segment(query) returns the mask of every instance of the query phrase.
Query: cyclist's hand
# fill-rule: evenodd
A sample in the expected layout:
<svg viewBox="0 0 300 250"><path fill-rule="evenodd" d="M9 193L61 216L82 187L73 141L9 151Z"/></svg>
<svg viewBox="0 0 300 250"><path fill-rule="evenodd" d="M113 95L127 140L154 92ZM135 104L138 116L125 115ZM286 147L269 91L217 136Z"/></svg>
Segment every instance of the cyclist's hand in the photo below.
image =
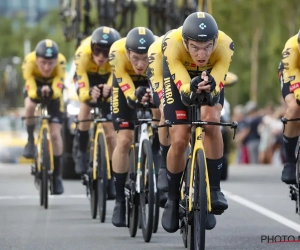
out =
<svg viewBox="0 0 300 250"><path fill-rule="evenodd" d="M149 88L144 86L142 86L137 88L135 94L139 102L142 103L149 102L149 101L151 97L151 92Z"/></svg>
<svg viewBox="0 0 300 250"><path fill-rule="evenodd" d="M197 76L195 77L191 80L190 85L191 91L195 93L201 93L201 91L210 92L212 92L216 87L216 83L213 77L210 75L205 71L203 71L200 78L200 76Z"/></svg>
<svg viewBox="0 0 300 250"><path fill-rule="evenodd" d="M99 88L102 88L102 94L104 98L109 97L111 94L111 87L106 84L101 84L100 83Z"/></svg>
<svg viewBox="0 0 300 250"><path fill-rule="evenodd" d="M41 91L41 97L45 98L50 97L51 97L51 88L48 86L42 86Z"/></svg>
<svg viewBox="0 0 300 250"><path fill-rule="evenodd" d="M98 99L100 96L100 90L98 86L93 86L95 87L91 88L90 93L91 98L94 100Z"/></svg>

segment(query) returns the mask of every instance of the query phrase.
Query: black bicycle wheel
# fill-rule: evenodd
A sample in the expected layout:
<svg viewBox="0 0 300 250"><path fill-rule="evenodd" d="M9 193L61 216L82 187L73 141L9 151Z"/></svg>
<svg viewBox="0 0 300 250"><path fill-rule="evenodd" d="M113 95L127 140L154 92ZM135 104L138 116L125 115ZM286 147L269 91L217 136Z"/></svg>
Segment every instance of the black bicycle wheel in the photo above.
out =
<svg viewBox="0 0 300 250"><path fill-rule="evenodd" d="M159 222L160 208L160 196L159 191L156 187L156 192L154 196L155 197L154 200L154 208L153 225L153 233L156 233L158 229ZM156 176L156 180L157 182L157 178Z"/></svg>
<svg viewBox="0 0 300 250"><path fill-rule="evenodd" d="M196 162L194 170L194 189L193 212L193 220L191 228L188 233L189 233L191 237L189 237L191 246L189 249L194 250L205 250L205 239L207 211L207 203L206 180L206 172L204 155L203 150L199 149L196 154Z"/></svg>
<svg viewBox="0 0 300 250"><path fill-rule="evenodd" d="M144 140L142 143L141 167L140 186L140 214L141 224L143 236L145 242L150 242L152 235L153 224L154 206L154 177L155 179L153 168L153 157L151 148L151 144L149 140ZM148 205L148 209L147 206L145 206Z"/></svg>
<svg viewBox="0 0 300 250"><path fill-rule="evenodd" d="M97 177L98 201L99 215L100 221L101 223L105 222L106 215L107 187L107 181L108 183L107 176L107 164L109 164L110 163L106 161L106 156L105 139L103 133L100 133L98 137L98 156L97 163L98 161L97 173Z"/></svg>
<svg viewBox="0 0 300 250"><path fill-rule="evenodd" d="M94 179L94 175L93 174L95 166L94 167L94 163L95 161L97 165L97 173L98 171L98 159L100 156L101 158L100 153L97 146L100 143L98 142L99 136L95 142L94 140L94 146L95 147L91 147L92 149L91 153L92 157L93 167L93 171L89 173L89 180L90 186L89 184L90 190L90 203L91 213L92 219L96 219L97 215L98 207L98 178ZM94 156L94 152L95 148L96 146L97 152L96 156L98 158L94 160L93 158Z"/></svg>
<svg viewBox="0 0 300 250"><path fill-rule="evenodd" d="M298 213L300 215L300 183L300 137L299 137L295 151L296 157L296 187L298 190L296 199L296 213Z"/></svg>
<svg viewBox="0 0 300 250"><path fill-rule="evenodd" d="M135 237L137 232L139 212L138 198L136 195L135 189L136 179L136 159L137 151L134 145L132 145L130 150L129 157L129 168L127 184L129 188L129 195L126 197L127 201L127 220L129 231L131 237Z"/></svg>
<svg viewBox="0 0 300 250"><path fill-rule="evenodd" d="M48 207L48 172L50 168L50 164L49 145L47 135L48 132L47 129L43 129L42 144L42 150L41 173L41 183L40 187L42 190L42 196L44 208L47 209Z"/></svg>

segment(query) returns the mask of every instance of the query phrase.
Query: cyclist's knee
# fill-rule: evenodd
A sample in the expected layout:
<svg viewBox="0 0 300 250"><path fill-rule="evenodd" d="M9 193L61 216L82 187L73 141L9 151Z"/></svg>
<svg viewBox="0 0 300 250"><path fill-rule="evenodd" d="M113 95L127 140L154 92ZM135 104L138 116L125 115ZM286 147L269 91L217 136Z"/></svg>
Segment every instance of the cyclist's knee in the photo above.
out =
<svg viewBox="0 0 300 250"><path fill-rule="evenodd" d="M60 142L62 138L61 136L60 129L58 128L54 128L56 129L51 129L50 132L51 139L53 144L56 145Z"/></svg>
<svg viewBox="0 0 300 250"><path fill-rule="evenodd" d="M176 125L178 126L173 126L170 130L171 139L172 143L172 150L174 150L177 152L185 152L186 149L188 145L190 138L190 128L187 126L182 126Z"/></svg>
<svg viewBox="0 0 300 250"><path fill-rule="evenodd" d="M128 152L129 152L132 141L132 137L131 133L126 133L129 131L122 130L124 131L119 131L117 138L117 144L118 150L119 150L125 153ZM128 132L133 132L131 131L130 131Z"/></svg>
<svg viewBox="0 0 300 250"><path fill-rule="evenodd" d="M287 108L286 113L286 117L289 119L295 118L299 118L300 114L300 107L296 102L294 95L288 95L286 98Z"/></svg>

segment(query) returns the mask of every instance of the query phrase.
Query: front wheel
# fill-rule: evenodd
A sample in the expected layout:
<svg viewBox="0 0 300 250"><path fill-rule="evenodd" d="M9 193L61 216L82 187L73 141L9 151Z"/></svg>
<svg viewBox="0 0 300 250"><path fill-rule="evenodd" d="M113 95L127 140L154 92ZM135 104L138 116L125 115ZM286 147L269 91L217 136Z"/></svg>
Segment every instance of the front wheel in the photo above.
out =
<svg viewBox="0 0 300 250"><path fill-rule="evenodd" d="M205 250L205 232L206 228L207 208L207 203L206 180L206 164L203 151L199 149L196 154L196 163L194 167L194 185L193 208L193 219L192 224L189 228L188 231L190 243L189 249L194 250Z"/></svg>
<svg viewBox="0 0 300 250"><path fill-rule="evenodd" d="M106 197L107 191L107 181L108 183L107 176L107 164L109 164L106 159L106 151L104 134L100 133L98 137L98 156L97 163L98 161L97 172L97 179L98 199L99 217L101 223L105 222L106 216L106 207L107 195Z"/></svg>
<svg viewBox="0 0 300 250"><path fill-rule="evenodd" d="M144 140L142 143L142 150L140 170L141 174L140 179L140 212L141 224L143 236L145 242L149 242L151 240L153 224L154 206L154 179L155 177L153 169L154 167L153 160L153 156L151 148L150 140ZM148 203L148 208L146 207Z"/></svg>
<svg viewBox="0 0 300 250"><path fill-rule="evenodd" d="M42 158L41 163L41 174L40 193L41 197L39 198L44 201L40 203L42 204L46 210L48 207L48 172L50 169L50 163L49 146L48 137L47 133L48 133L47 129L45 129L43 130L42 141L42 150L41 154Z"/></svg>

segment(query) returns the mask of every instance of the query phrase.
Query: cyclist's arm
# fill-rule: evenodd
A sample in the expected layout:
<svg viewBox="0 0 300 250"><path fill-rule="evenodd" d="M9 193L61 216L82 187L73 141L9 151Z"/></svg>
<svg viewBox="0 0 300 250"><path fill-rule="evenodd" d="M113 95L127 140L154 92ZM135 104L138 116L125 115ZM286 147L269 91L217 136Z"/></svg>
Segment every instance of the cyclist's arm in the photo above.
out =
<svg viewBox="0 0 300 250"><path fill-rule="evenodd" d="M32 99L36 99L38 98L37 93L37 85L34 77L33 72L35 66L35 62L31 61L28 55L24 60L22 65L22 69L23 77L25 81L25 89L26 87L28 97Z"/></svg>
<svg viewBox="0 0 300 250"><path fill-rule="evenodd" d="M137 100L136 99L135 94L135 87L133 82L130 76L126 70L126 56L113 50L111 50L110 57L110 65L111 65L114 76L117 80L119 86L123 92L125 96L126 99L129 98L133 101Z"/></svg>
<svg viewBox="0 0 300 250"><path fill-rule="evenodd" d="M149 66L147 72L147 76L151 83L152 89L158 94L160 101L162 98L162 86L163 82L162 69L162 57L161 53L156 53L153 49L152 51L151 45L148 52L148 56Z"/></svg>
<svg viewBox="0 0 300 250"><path fill-rule="evenodd" d="M215 63L212 68L211 75L214 79L216 83L216 92L220 92L220 88L222 88L225 82L225 77L228 72L234 51L231 49L233 41L228 37L224 37L223 40L217 49L216 53L218 53L216 62Z"/></svg>
<svg viewBox="0 0 300 250"><path fill-rule="evenodd" d="M91 100L90 91L90 86L88 77L87 72L87 66L89 63L87 56L81 52L78 52L75 56L76 73L77 77L78 85L79 96L79 100L82 102L90 101Z"/></svg>
<svg viewBox="0 0 300 250"><path fill-rule="evenodd" d="M299 57L299 55L298 48L292 47L288 48L285 48L282 54L282 61L284 69L283 70L283 76L284 84L286 83L290 83L290 85L294 85L290 87L291 92L295 91L296 90L296 89L300 89L300 69L298 65ZM296 92L300 91L298 90L296 91Z"/></svg>
<svg viewBox="0 0 300 250"><path fill-rule="evenodd" d="M178 49L177 41L173 41L167 37L166 38L163 42L165 47L163 54L168 64L168 68L170 72L170 78L172 74L173 75L175 76L174 82L179 92L184 92L187 94L191 93L190 92L190 83L191 79L187 70L183 64L180 59L181 57L181 53L179 47Z"/></svg>
<svg viewBox="0 0 300 250"><path fill-rule="evenodd" d="M53 94L52 99L56 99L62 96L62 93L63 87L66 71L66 60L64 56L60 54L59 53L57 69L57 73L56 75L53 79L52 86Z"/></svg>

